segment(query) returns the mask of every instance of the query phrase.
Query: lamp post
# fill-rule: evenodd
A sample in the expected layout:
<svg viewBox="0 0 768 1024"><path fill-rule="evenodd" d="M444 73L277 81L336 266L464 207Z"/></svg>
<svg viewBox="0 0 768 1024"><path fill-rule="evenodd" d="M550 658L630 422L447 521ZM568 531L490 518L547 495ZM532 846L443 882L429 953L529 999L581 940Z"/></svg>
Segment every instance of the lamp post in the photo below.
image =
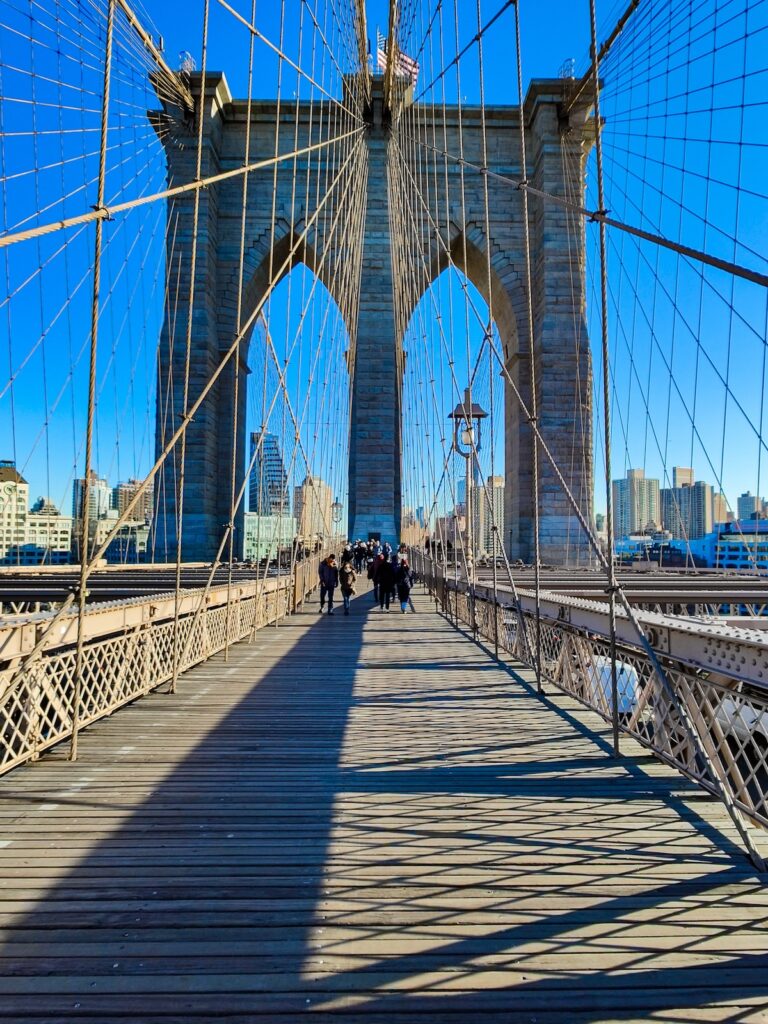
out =
<svg viewBox="0 0 768 1024"><path fill-rule="evenodd" d="M343 507L337 496L331 506L331 510L332 520L334 524L334 538L338 536L338 525L341 521L343 512Z"/></svg>
<svg viewBox="0 0 768 1024"><path fill-rule="evenodd" d="M481 423L488 415L479 404L470 402L470 388L466 388L463 402L459 403L449 416L454 422L453 449L465 459L465 475L466 483L465 506L465 562L467 578L470 583L474 564L474 548L472 494L473 486L477 481L477 455L481 447Z"/></svg>

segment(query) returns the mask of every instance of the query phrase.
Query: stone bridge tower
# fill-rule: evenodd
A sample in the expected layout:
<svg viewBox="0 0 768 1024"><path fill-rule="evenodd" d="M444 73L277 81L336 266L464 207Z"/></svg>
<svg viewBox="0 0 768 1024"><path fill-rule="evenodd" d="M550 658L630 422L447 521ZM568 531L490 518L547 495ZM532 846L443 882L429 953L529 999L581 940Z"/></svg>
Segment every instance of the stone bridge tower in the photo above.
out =
<svg viewBox="0 0 768 1024"><path fill-rule="evenodd" d="M345 296L334 295L348 326L354 325L355 366L352 394L349 479L349 535L397 540L401 527L401 416L398 373L402 340L396 336L386 166L390 134L380 78L375 78L367 133L368 175L360 308L344 309ZM584 317L583 238L580 221L562 207L531 198L530 209L539 425L586 517L592 513L591 361ZM468 170L462 202L458 165L448 169L448 194L436 197L442 209L452 210L448 241L453 262L492 304L509 371L524 397L531 398L521 192L490 177L491 238L485 239L482 177ZM200 192L190 395L194 399L235 337L243 179L236 175ZM226 369L188 430L182 555L185 561L209 561L214 557L229 516L229 486L221 486L231 464L234 372ZM563 196L582 197L589 103L576 106L567 119L562 113L565 84L559 79L532 82L525 103L529 179L534 186ZM189 193L169 205L168 273L172 292L160 344L157 450L181 413L194 200ZM295 200L288 175L277 175L276 222L272 229L273 174L251 174L247 207L243 315L247 317L268 287L270 267L281 267L312 211ZM508 386L505 401L505 543L510 557L528 559L532 555L531 430ZM247 103L232 99L223 74L206 75L203 177L243 165ZM539 500L542 560L555 564L585 562L585 544L556 478L542 457ZM520 178L518 108L486 107L486 123L489 170L513 178ZM171 184L195 178L196 131L194 115L183 118L175 110L174 133L164 133ZM274 155L276 102L255 100L251 105L251 161ZM335 261L343 258L343 247L334 245L322 267L314 255L325 248L321 221L290 263L304 262L333 291ZM156 558L175 555L175 513L172 487L160 503L156 526ZM480 110L464 107L461 116L465 159L481 164ZM306 145L311 129L311 106L282 101L280 115L298 128L298 146ZM245 474L246 348L240 359L238 473ZM448 150L458 152L459 111L447 108ZM432 260L433 279L449 264L446 256ZM485 254L490 245L492 274L489 289ZM200 77L190 83L194 97L200 97Z"/></svg>

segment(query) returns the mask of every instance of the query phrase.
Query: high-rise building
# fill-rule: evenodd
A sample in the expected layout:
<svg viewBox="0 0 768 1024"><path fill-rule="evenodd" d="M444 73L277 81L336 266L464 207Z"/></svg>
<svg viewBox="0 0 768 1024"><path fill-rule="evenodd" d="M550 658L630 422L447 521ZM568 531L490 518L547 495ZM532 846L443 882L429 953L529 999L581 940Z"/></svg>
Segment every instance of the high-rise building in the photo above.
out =
<svg viewBox="0 0 768 1024"><path fill-rule="evenodd" d="M139 491L142 481L132 478L126 481L118 483L113 489L112 506L121 516ZM154 483L150 482L138 501L131 513L131 520L151 523L153 518L154 498Z"/></svg>
<svg viewBox="0 0 768 1024"><path fill-rule="evenodd" d="M332 536L336 527L332 519L333 496L330 486L320 478L307 475L303 483L294 489L294 514L298 527L298 534L306 541L319 536Z"/></svg>
<svg viewBox="0 0 768 1024"><path fill-rule="evenodd" d="M106 515L112 506L112 491L106 479L100 478L96 472L91 470L89 474L88 507L89 506L89 519L99 519ZM77 478L73 484L72 511L72 517L76 522L82 518L85 478Z"/></svg>
<svg viewBox="0 0 768 1024"><path fill-rule="evenodd" d="M762 504L760 498L747 491L738 496L737 503L737 516L738 520L745 520L757 518Z"/></svg>
<svg viewBox="0 0 768 1024"><path fill-rule="evenodd" d="M643 469L628 469L626 479L614 480L612 484L614 510L615 534L616 538L644 532L652 523L656 529L660 522L660 491L658 479L646 478Z"/></svg>
<svg viewBox="0 0 768 1024"><path fill-rule="evenodd" d="M288 483L277 435L265 432L258 431L250 435L250 452L252 460L261 441L260 449L253 464L249 479L249 498L248 511L264 516L282 515L286 516L290 513Z"/></svg>
<svg viewBox="0 0 768 1024"><path fill-rule="evenodd" d="M711 532L713 528L713 491L712 486L704 481L697 481L689 487L691 508L690 515L690 525L689 538L696 539L703 537Z"/></svg>
<svg viewBox="0 0 768 1024"><path fill-rule="evenodd" d="M466 502L466 479L464 475L456 481L455 491L456 506L464 506ZM449 494L450 492L450 486L449 488Z"/></svg>
<svg viewBox="0 0 768 1024"><path fill-rule="evenodd" d="M689 487L694 485L694 472L693 468L687 467L673 467L673 488Z"/></svg>
<svg viewBox="0 0 768 1024"><path fill-rule="evenodd" d="M476 555L499 556L501 552L501 542L504 535L504 498L505 484L503 476L490 476L486 482L486 487L472 485L472 495L473 541ZM498 528L494 540L494 525Z"/></svg>
<svg viewBox="0 0 768 1024"><path fill-rule="evenodd" d="M732 513L729 512L727 500L723 492L718 492L713 494L713 524L726 523L732 519Z"/></svg>
<svg viewBox="0 0 768 1024"><path fill-rule="evenodd" d="M711 485L703 481L698 481L694 484L662 489L660 493L662 520L663 527L675 538L691 540L701 538L712 531L713 521L713 494Z"/></svg>
<svg viewBox="0 0 768 1024"><path fill-rule="evenodd" d="M675 487L660 489L661 518L663 529L667 531L675 538L688 537L688 527L690 516L689 488Z"/></svg>

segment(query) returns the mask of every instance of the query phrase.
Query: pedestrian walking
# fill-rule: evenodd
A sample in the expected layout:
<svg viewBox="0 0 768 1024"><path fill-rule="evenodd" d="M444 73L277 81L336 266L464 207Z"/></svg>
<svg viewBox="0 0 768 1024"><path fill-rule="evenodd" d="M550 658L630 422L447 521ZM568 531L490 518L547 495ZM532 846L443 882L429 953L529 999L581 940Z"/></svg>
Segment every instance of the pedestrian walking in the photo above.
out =
<svg viewBox="0 0 768 1024"><path fill-rule="evenodd" d="M355 547L355 570L357 573L361 573L365 567L367 556L367 549L365 544L361 540L357 540Z"/></svg>
<svg viewBox="0 0 768 1024"><path fill-rule="evenodd" d="M326 559L321 562L319 569L320 591L320 603L319 614L323 613L326 596L328 601L328 615L334 615L333 609L334 593L339 583L339 572L336 562L335 555L331 554Z"/></svg>
<svg viewBox="0 0 768 1024"><path fill-rule="evenodd" d="M407 559L403 558L400 562L397 570L396 577L397 595L400 602L401 611L404 615L410 606L411 611L416 612L410 595L413 585L413 575L410 569Z"/></svg>
<svg viewBox="0 0 768 1024"><path fill-rule="evenodd" d="M389 612L390 601L394 584L394 569L390 560L383 558L378 563L375 572L374 582L378 589L379 605L381 609Z"/></svg>
<svg viewBox="0 0 768 1024"><path fill-rule="evenodd" d="M381 549L374 557L372 563L369 564L369 577L373 582L373 595L374 603L378 602L380 597L380 589L378 577L378 572L380 565L388 560Z"/></svg>
<svg viewBox="0 0 768 1024"><path fill-rule="evenodd" d="M399 564L399 555L393 552L390 557L390 564L392 568L392 581L390 591L390 601L395 602L397 594L396 580Z"/></svg>
<svg viewBox="0 0 768 1024"><path fill-rule="evenodd" d="M345 616L350 615L350 604L351 598L355 593L355 583L357 576L352 561L349 560L343 563L339 574L340 586L343 602Z"/></svg>

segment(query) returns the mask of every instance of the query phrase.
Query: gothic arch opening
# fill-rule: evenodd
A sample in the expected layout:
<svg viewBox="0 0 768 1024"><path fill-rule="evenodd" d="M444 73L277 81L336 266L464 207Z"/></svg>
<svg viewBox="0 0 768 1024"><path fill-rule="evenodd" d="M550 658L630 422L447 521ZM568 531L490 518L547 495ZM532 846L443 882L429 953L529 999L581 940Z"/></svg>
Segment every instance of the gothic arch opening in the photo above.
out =
<svg viewBox="0 0 768 1024"><path fill-rule="evenodd" d="M505 384L497 354L516 344L516 334L509 322L503 323L506 339L481 290L452 264L437 272L415 305L403 337L403 524L422 531L428 524L432 533L440 536L455 551L467 542L467 515L471 521L473 556L481 558L500 556L502 543L507 550L520 517L521 488L514 474L520 460L517 422L509 423ZM455 422L450 415L465 402L466 389L470 389L470 402L479 414L471 444L460 444L469 459L453 450ZM466 246L466 254L476 258L476 247Z"/></svg>
<svg viewBox="0 0 768 1024"><path fill-rule="evenodd" d="M243 553L246 558L275 557L279 537L285 545L298 535L312 548L318 540L339 531L347 501L348 436L350 383L347 367L350 340L343 313L320 276L316 276L314 254L304 250L273 288L250 333L241 364L241 413L244 431L240 457L247 480L243 532ZM254 310L265 270L261 267L261 278L254 276L245 290ZM273 267L280 267L291 242L287 241L274 253Z"/></svg>
<svg viewBox="0 0 768 1024"><path fill-rule="evenodd" d="M491 265L489 277L485 243L479 228L468 225L465 232L453 225L450 232L450 240L447 246L440 245L427 269L428 279L416 302L421 301L425 292L444 271L454 268L470 282L482 298L486 308L491 307L506 359L514 358L525 344L527 312L522 278L511 260L496 253L491 252Z"/></svg>

